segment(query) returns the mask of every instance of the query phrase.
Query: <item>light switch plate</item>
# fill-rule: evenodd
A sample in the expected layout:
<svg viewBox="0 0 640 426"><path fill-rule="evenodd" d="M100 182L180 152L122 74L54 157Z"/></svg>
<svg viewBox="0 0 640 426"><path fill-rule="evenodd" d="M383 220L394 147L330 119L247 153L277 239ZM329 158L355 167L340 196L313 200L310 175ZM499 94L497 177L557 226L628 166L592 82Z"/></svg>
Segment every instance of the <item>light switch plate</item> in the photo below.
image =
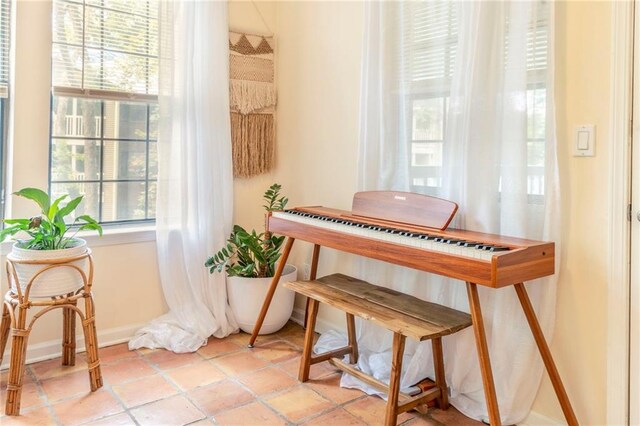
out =
<svg viewBox="0 0 640 426"><path fill-rule="evenodd" d="M574 130L573 151L573 155L577 157L595 156L595 125L589 125L581 125L575 126Z"/></svg>

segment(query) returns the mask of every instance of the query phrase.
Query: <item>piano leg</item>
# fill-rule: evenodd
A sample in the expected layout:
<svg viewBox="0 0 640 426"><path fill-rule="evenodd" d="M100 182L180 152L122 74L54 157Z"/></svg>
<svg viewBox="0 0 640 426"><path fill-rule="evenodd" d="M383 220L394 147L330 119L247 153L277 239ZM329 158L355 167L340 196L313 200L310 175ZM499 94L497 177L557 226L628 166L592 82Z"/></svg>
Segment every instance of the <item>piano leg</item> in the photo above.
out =
<svg viewBox="0 0 640 426"><path fill-rule="evenodd" d="M312 256L312 261L311 265L310 270L309 280L315 280L317 276L317 272L319 256L321 246L315 243ZM309 308L310 304L310 300L307 298L305 310L305 315L303 324L303 328L306 328L307 321Z"/></svg>
<svg viewBox="0 0 640 426"><path fill-rule="evenodd" d="M264 300L260 313L256 321L248 346L249 348L253 348L253 346L261 328L268 311L271 302L286 263L295 239L290 237L288 237L283 254L281 258Z"/></svg>
<svg viewBox="0 0 640 426"><path fill-rule="evenodd" d="M467 290L475 338L482 376L484 391L489 417L490 424L493 426L500 426L501 422L490 360L481 308L476 283L467 282Z"/></svg>
<svg viewBox="0 0 640 426"><path fill-rule="evenodd" d="M569 425L578 425L578 422L554 362L549 348L539 324L534 310L532 306L525 287L523 283L519 283L514 285L517 294L537 345L545 366L566 419Z"/></svg>

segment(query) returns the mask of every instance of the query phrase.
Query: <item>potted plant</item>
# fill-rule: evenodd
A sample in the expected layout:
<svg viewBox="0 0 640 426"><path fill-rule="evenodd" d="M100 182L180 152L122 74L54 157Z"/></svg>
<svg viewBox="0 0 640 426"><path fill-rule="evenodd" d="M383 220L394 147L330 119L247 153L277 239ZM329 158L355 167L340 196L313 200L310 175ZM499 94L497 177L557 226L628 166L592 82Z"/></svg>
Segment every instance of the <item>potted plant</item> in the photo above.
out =
<svg viewBox="0 0 640 426"><path fill-rule="evenodd" d="M229 304L239 326L244 331L251 334L269 286L275 273L277 262L281 255L281 250L285 237L272 234L266 230L260 233L254 230L250 232L235 224L225 247L206 260L205 266L209 268L210 273L226 271L227 277L227 289ZM278 285L268 313L259 334L267 334L275 332L282 328L291 317L295 295L293 291ZM263 196L266 203L263 207L268 212L284 209L288 201L286 197L280 195L281 185L273 183ZM279 283L296 280L297 270L293 265L285 265Z"/></svg>
<svg viewBox="0 0 640 426"><path fill-rule="evenodd" d="M33 201L38 205L41 211L41 215L25 219L5 219L4 221L8 226L0 231L0 242L20 232L26 233L30 238L14 242L11 254L12 258L18 260L52 260L83 255L87 250L87 242L75 236L78 232L84 230L95 230L102 236L102 228L96 220L87 215L78 215L70 225L65 222L65 218L75 211L84 196L77 197L62 205L68 195L63 195L52 202L48 194L40 189L32 188L25 188L13 194ZM84 286L83 278L73 268L54 268L38 276L32 285L29 293L30 297L49 297L71 293ZM22 292L25 290L33 275L42 269L44 265L21 264L17 263L16 271ZM87 259L83 259L73 263L85 271ZM17 292L16 283L11 282L12 291ZM69 236L67 234L71 229L75 229L74 233Z"/></svg>

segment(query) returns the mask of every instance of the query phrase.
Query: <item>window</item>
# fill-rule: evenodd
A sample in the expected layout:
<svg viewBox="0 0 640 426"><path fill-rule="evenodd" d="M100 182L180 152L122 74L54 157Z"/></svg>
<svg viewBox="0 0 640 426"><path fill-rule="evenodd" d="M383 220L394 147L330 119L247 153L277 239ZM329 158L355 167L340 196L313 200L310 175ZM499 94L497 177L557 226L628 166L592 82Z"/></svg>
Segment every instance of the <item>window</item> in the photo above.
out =
<svg viewBox="0 0 640 426"><path fill-rule="evenodd" d="M6 110L6 104L9 93L9 61L10 39L10 0L0 0L0 218L4 216L4 206L5 202L4 198L5 166L5 152L6 128L5 124Z"/></svg>
<svg viewBox="0 0 640 426"><path fill-rule="evenodd" d="M73 196L84 195L83 210L78 214L89 214L104 223L154 220L157 177L157 143L158 111L157 103L158 35L157 2L152 0L129 1L125 0L54 0L53 9L52 83L50 163L50 193L54 197L67 193Z"/></svg>
<svg viewBox="0 0 640 426"><path fill-rule="evenodd" d="M426 2L413 4L405 15L409 32L404 35L403 57L408 63L404 70L404 81L408 82L410 92L408 110L411 117L411 182L414 190L435 195L442 184L443 146L446 142L448 99L456 53L458 21L455 2ZM536 22L531 23L527 36L527 137L528 167L527 188L530 198L544 196L544 156L546 124L545 120L546 104L547 17L543 15L538 17ZM505 46L505 59L508 59L508 39Z"/></svg>

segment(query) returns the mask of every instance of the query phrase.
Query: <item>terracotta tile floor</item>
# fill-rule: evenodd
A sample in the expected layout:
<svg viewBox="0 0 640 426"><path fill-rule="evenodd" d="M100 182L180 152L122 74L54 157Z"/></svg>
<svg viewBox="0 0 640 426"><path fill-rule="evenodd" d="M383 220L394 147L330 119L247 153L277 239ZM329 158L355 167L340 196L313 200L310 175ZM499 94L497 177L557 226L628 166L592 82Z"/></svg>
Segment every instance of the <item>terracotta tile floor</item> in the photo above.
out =
<svg viewBox="0 0 640 426"><path fill-rule="evenodd" d="M99 349L104 385L98 392L91 393L84 354L78 354L76 367L61 367L59 358L27 366L24 382L21 415L14 417L4 416L7 370L0 373L0 422L3 426L18 425L181 425L185 424L202 425L220 424L255 425L363 425L381 424L384 418L385 402L356 390L339 388L340 373L326 362L311 367L311 380L304 384L298 383L297 372L304 332L300 326L290 322L284 329L273 335L259 337L256 348L250 350L245 347L249 337L244 332L221 340L213 338L195 354L176 354L162 350L128 351L126 344ZM467 418L451 407L447 412L432 408L425 414L411 412L402 414L397 421L404 425L479 425L483 424Z"/></svg>

